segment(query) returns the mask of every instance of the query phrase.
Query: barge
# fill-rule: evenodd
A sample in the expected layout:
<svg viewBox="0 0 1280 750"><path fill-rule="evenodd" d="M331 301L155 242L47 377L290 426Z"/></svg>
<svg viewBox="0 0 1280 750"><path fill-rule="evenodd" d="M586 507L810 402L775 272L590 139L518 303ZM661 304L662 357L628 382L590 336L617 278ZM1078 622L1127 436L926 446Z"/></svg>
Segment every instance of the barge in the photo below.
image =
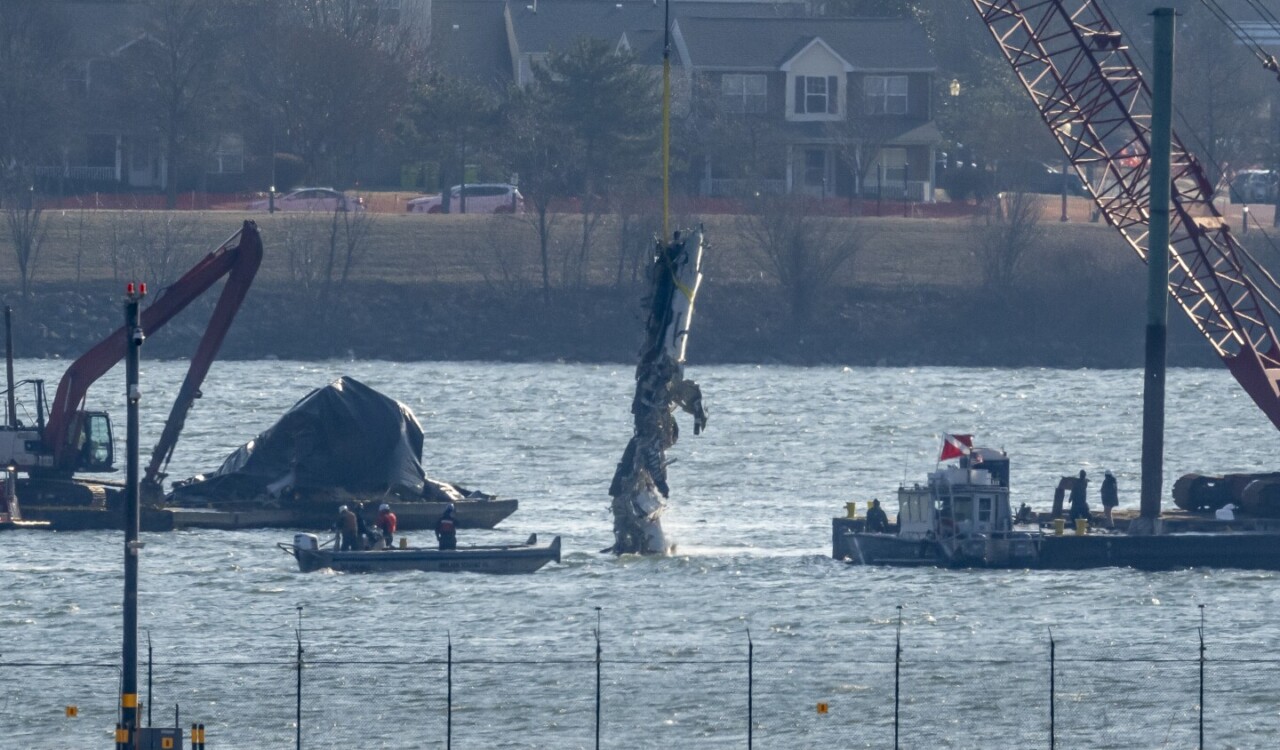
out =
<svg viewBox="0 0 1280 750"><path fill-rule="evenodd" d="M1085 519L1068 529L1065 517L1013 511L1010 500L1009 459L1004 452L986 448L966 448L955 464L941 466L920 483L904 484L898 488L898 514L895 521L873 530L865 519L838 516L832 522L832 557L852 564L970 568L1081 569L1114 566L1159 570L1204 567L1280 570L1280 523L1273 519L1201 517L1184 514L1159 521L1155 534L1129 534L1123 517L1114 529L1095 528Z"/></svg>

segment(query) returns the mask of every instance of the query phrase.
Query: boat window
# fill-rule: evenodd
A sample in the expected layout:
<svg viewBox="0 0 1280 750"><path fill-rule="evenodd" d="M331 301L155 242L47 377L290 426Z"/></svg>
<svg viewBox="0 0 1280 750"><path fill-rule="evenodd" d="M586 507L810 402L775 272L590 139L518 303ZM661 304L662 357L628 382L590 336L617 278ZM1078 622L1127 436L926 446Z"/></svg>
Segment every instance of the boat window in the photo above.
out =
<svg viewBox="0 0 1280 750"><path fill-rule="evenodd" d="M992 519L992 509L993 505L991 497L980 497L978 500L978 521L981 523L990 523Z"/></svg>
<svg viewBox="0 0 1280 750"><path fill-rule="evenodd" d="M973 516L972 498L957 498L955 502L954 519L959 522L971 521Z"/></svg>

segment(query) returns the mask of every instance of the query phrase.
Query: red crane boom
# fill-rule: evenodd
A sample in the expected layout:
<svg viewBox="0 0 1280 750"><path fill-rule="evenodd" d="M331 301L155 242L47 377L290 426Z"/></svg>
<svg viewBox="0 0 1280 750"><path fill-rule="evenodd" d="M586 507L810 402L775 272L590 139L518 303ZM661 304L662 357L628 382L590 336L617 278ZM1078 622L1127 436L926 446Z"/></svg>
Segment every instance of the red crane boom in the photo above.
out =
<svg viewBox="0 0 1280 750"><path fill-rule="evenodd" d="M1144 261L1147 256L1151 93L1120 34L1093 0L971 0L1106 220L1115 227ZM1172 197L1169 288L1172 297L1226 364L1229 370L1272 423L1280 429L1280 350L1274 321L1280 318L1280 311L1257 286L1255 277L1277 290L1276 281L1241 246L1212 202L1213 190L1200 165L1175 133L1172 154Z"/></svg>
<svg viewBox="0 0 1280 750"><path fill-rule="evenodd" d="M188 371L145 474L144 484L158 485L162 478L161 463L167 464L193 402L199 395L199 389L260 266L263 250L255 222L245 221L242 228L191 268L185 275L163 290L141 316L141 327L149 334L161 328L226 274L227 279L209 322L189 366ZM53 472L71 473L78 447L72 444L78 415L89 387L126 355L128 331L122 326L73 362L62 377L50 408L49 419L43 435L44 445L53 452Z"/></svg>

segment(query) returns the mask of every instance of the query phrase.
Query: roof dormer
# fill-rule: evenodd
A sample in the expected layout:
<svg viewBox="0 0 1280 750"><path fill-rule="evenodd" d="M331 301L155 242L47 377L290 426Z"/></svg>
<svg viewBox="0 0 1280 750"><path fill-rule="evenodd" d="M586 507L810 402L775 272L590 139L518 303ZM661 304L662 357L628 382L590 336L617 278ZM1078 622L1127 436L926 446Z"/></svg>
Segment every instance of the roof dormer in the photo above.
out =
<svg viewBox="0 0 1280 750"><path fill-rule="evenodd" d="M846 111L848 74L854 67L819 37L814 37L779 67L787 74L786 101L786 116L788 121L828 121L844 119Z"/></svg>

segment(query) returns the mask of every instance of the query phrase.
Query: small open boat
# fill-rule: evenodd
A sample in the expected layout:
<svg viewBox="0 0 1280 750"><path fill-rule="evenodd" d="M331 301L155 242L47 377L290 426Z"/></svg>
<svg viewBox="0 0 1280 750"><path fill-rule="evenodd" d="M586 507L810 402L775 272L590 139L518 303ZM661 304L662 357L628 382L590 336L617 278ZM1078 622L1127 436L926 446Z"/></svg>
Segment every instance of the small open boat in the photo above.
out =
<svg viewBox="0 0 1280 750"><path fill-rule="evenodd" d="M469 546L446 551L427 548L407 548L358 551L339 551L320 543L316 535L301 533L295 535L293 544L279 542L278 547L295 558L302 573L325 568L345 572L371 572L416 570L436 572L472 572L496 574L532 573L551 561L560 562L561 540L557 535L550 544L538 545L536 535L531 535L525 544Z"/></svg>

